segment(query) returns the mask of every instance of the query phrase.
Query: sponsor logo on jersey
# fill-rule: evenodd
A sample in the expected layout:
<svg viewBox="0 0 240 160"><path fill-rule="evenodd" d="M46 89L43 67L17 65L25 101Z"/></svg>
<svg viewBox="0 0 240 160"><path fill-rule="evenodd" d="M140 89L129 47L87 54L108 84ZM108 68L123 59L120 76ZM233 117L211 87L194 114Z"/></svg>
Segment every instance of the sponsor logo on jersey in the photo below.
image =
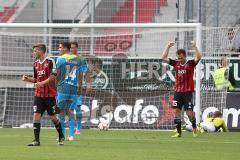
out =
<svg viewBox="0 0 240 160"><path fill-rule="evenodd" d="M41 77L41 76L45 74L45 70L39 70L41 71L37 71L37 75Z"/></svg>
<svg viewBox="0 0 240 160"><path fill-rule="evenodd" d="M178 74L181 75L186 74L188 72L185 70L178 70Z"/></svg>

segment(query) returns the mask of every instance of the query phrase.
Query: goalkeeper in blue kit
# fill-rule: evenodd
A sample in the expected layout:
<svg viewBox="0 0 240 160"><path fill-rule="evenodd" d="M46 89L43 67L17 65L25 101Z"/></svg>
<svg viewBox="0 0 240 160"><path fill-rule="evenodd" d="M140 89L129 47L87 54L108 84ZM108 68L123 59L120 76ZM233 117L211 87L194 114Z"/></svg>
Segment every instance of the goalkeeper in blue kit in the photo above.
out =
<svg viewBox="0 0 240 160"><path fill-rule="evenodd" d="M73 140L74 132L74 125L75 121L74 116L74 110L77 106L79 102L81 99L80 94L81 96L82 85L84 78L83 74L84 75L88 70L88 68L86 62L82 59L76 55L70 53L71 44L68 42L61 42L59 45L59 52L61 56L59 57L58 58L56 63L57 69L57 91L58 93L57 98L57 102L59 109L60 107L60 112L59 117L63 131L64 134L65 132L65 116L67 115L69 119L69 140Z"/></svg>

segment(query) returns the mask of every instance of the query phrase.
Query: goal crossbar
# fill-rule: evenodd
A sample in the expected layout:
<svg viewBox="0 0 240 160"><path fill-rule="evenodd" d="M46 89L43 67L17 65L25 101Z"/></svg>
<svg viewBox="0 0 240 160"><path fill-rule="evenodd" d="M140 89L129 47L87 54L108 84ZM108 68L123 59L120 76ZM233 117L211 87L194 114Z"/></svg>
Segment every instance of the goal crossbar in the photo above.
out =
<svg viewBox="0 0 240 160"><path fill-rule="evenodd" d="M201 27L201 24L199 23L0 23L0 27L3 28L196 28Z"/></svg>

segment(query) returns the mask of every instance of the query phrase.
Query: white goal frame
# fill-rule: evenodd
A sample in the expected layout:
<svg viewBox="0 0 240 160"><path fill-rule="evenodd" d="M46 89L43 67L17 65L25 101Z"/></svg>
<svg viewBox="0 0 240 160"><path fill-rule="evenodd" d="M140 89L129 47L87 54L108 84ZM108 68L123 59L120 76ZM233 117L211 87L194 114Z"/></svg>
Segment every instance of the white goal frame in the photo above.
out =
<svg viewBox="0 0 240 160"><path fill-rule="evenodd" d="M202 26L201 23L0 23L0 27L1 29L6 28L91 28L91 38L94 33L94 28L134 28L132 29L139 28L183 28L183 29L187 28L191 28L196 31L196 38L195 36L197 46L201 52L201 30ZM199 63L196 67L196 79L195 92L196 90L195 97L195 108L197 124L200 122L200 86L201 80L200 82L201 72L201 63Z"/></svg>

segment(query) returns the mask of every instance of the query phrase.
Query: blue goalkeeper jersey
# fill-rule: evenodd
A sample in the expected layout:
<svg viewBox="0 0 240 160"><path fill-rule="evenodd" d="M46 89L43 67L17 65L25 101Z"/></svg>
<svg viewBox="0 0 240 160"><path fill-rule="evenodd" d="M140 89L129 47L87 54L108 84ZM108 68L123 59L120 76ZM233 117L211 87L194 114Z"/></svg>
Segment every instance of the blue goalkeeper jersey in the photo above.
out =
<svg viewBox="0 0 240 160"><path fill-rule="evenodd" d="M59 57L58 58L56 64L58 74L57 83L57 92L72 95L76 95L78 86L79 76L80 73L86 73L88 70L87 62L78 56L71 54L65 54Z"/></svg>

